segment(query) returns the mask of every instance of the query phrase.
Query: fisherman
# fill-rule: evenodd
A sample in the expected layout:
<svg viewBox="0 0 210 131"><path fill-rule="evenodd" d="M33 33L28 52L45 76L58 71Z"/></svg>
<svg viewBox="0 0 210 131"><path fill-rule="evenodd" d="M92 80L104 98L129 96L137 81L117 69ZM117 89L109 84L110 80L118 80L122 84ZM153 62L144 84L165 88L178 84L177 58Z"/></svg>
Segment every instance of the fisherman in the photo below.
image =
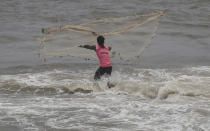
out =
<svg viewBox="0 0 210 131"><path fill-rule="evenodd" d="M94 78L95 80L99 80L101 77L102 76L106 74L106 75L111 76L112 70L112 64L109 54L109 52L111 49L112 48L105 45L104 44L105 38L101 35L97 37L97 41L98 45L80 45L79 47L85 48L87 49L94 50L96 53L100 62L100 67L96 70Z"/></svg>

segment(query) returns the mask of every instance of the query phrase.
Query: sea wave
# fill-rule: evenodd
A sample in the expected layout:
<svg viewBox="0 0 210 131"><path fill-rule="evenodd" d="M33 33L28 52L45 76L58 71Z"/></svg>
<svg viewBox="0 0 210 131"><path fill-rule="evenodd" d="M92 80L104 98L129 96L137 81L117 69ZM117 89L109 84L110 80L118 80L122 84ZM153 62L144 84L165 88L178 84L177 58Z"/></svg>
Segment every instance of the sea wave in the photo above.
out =
<svg viewBox="0 0 210 131"><path fill-rule="evenodd" d="M71 94L79 92L80 93L95 93L99 92L110 91L114 93L124 92L124 93L141 95L141 96L153 99L165 99L172 95L176 95L192 97L210 97L210 67L192 67L188 68L168 69L148 69L134 68L126 69L125 68L126 72L120 71L114 71L110 78L103 77L101 81L93 81L93 70L81 70L77 71L61 70L55 70L36 73L29 73L10 75L0 75L0 93L5 93L9 94L13 93L18 94L23 94L48 95L62 94L66 93ZM114 88L109 89L107 86L108 81L114 85Z"/></svg>

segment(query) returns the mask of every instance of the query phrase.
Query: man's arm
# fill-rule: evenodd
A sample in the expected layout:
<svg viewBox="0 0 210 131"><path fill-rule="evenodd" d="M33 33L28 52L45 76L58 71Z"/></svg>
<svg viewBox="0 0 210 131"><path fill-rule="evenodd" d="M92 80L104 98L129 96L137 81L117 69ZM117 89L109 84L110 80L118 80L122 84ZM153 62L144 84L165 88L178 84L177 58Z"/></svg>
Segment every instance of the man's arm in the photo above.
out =
<svg viewBox="0 0 210 131"><path fill-rule="evenodd" d="M94 50L96 50L96 46L94 45L80 45L79 47L88 49L96 51Z"/></svg>

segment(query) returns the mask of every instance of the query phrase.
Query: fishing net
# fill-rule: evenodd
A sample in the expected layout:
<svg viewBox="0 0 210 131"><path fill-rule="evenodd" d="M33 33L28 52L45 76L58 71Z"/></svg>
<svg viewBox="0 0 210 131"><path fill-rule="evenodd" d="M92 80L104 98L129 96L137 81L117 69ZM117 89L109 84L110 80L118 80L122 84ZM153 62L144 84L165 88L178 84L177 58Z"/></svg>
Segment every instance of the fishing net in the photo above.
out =
<svg viewBox="0 0 210 131"><path fill-rule="evenodd" d="M158 18L163 15L163 12L156 12L154 13L146 14L130 16L115 18L106 18L98 20L91 21L83 24L71 26L70 25L64 26L49 27L41 30L46 35L40 39L41 47L41 56L44 58L58 56L67 56L80 57L90 59L92 58L95 59L96 55L94 51L86 49L79 47L79 45L96 45L97 43L96 39L98 35L103 35L105 38L105 44L113 48L110 53L111 57L115 57L124 60L129 60L139 58L143 52L151 43L151 41L155 34L158 26Z"/></svg>

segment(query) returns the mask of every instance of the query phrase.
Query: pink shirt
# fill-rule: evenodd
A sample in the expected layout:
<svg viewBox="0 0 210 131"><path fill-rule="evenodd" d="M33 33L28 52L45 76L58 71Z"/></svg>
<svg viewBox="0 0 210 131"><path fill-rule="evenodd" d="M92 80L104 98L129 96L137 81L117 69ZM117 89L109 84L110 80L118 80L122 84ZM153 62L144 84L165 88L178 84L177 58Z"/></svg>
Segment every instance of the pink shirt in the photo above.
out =
<svg viewBox="0 0 210 131"><path fill-rule="evenodd" d="M102 48L98 45L96 45L96 53L100 61L100 67L111 67L112 65L112 64L109 54L109 50L108 46L104 46L104 48Z"/></svg>

